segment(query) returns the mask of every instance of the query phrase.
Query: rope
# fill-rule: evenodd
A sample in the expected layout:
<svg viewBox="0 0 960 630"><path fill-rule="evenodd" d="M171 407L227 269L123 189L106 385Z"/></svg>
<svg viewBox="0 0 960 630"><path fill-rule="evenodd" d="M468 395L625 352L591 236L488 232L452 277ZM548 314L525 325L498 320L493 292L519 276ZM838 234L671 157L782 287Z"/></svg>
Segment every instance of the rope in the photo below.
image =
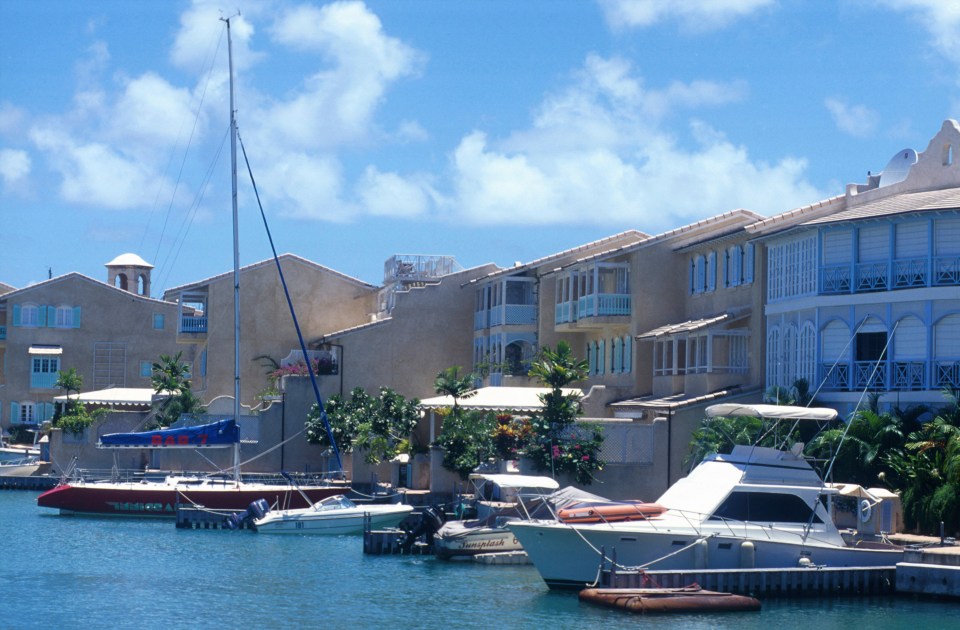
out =
<svg viewBox="0 0 960 630"><path fill-rule="evenodd" d="M338 470L343 470L340 454L326 413L315 375L292 302L272 237L267 220L244 145L238 131L238 137L245 162L261 215L287 302L303 355L305 357L309 376L316 398L321 420L322 420L336 459Z"/></svg>

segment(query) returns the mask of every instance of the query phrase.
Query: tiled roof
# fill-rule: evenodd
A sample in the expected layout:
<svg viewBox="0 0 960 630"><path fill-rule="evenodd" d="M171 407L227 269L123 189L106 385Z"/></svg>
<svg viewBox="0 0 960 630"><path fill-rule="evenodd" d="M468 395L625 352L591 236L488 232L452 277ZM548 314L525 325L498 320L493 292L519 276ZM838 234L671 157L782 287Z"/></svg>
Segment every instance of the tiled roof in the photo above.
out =
<svg viewBox="0 0 960 630"><path fill-rule="evenodd" d="M840 212L818 217L801 223L801 225L812 225L890 216L909 212L942 210L960 208L960 187L936 190L896 194L891 196L848 208Z"/></svg>

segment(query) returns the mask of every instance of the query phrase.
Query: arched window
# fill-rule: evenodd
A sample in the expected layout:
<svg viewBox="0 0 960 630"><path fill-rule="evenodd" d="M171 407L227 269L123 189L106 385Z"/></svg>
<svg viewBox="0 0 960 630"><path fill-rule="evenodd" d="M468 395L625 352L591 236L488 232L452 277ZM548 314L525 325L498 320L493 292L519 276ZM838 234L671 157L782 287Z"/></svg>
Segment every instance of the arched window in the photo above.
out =
<svg viewBox="0 0 960 630"><path fill-rule="evenodd" d="M780 364L781 360L780 335L780 330L778 326L774 326L769 329L767 337L767 359L766 382L767 387L781 384L780 379Z"/></svg>
<svg viewBox="0 0 960 630"><path fill-rule="evenodd" d="M803 323L800 332L797 356L798 360L797 379L805 379L809 385L814 386L816 377L816 331L812 322L808 321Z"/></svg>
<svg viewBox="0 0 960 630"><path fill-rule="evenodd" d="M960 388L960 314L951 314L938 321L934 327L934 386L938 388Z"/></svg>

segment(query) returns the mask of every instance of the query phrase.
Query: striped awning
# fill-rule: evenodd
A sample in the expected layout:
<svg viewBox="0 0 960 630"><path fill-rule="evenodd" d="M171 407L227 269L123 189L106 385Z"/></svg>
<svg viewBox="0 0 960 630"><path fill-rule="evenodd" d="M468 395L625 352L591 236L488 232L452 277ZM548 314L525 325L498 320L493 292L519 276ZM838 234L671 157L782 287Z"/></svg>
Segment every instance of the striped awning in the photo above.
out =
<svg viewBox="0 0 960 630"><path fill-rule="evenodd" d="M29 347L28 354L31 355L62 355L62 347L58 346L33 345Z"/></svg>
<svg viewBox="0 0 960 630"><path fill-rule="evenodd" d="M486 387L475 390L466 397L460 397L457 402L458 406L464 409L490 411L524 411L535 412L543 408L543 404L540 399L540 395L550 392L550 388L534 387ZM449 408L453 406L453 398L449 396L438 397L425 399L420 402L422 408L427 409ZM583 395L583 391L575 388L565 388L561 391L566 395L573 393Z"/></svg>
<svg viewBox="0 0 960 630"><path fill-rule="evenodd" d="M694 320L690 320L683 322L662 326L638 335L638 339L643 339L680 334L690 333L725 321L731 319L731 315L726 313L718 316Z"/></svg>

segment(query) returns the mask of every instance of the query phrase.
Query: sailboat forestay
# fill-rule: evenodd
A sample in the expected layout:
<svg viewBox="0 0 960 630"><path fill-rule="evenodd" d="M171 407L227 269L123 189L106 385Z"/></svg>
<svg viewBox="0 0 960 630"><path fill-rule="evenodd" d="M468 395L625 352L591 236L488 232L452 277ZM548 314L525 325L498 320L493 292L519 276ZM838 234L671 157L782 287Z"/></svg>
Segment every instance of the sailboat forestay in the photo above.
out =
<svg viewBox="0 0 960 630"><path fill-rule="evenodd" d="M126 516L151 516L174 517L178 503L192 504L213 510L241 511L259 499L282 509L306 508L328 497L341 494L350 489L348 484L335 481L312 484L250 482L242 480L240 461L240 349L239 252L237 192L237 129L234 102L233 60L229 18L220 18L226 24L229 62L233 247L234 313L234 393L233 418L199 426L143 432L102 435L98 448L202 449L233 448L232 476L167 475L163 480L103 481L68 480L40 495L37 500L38 506L58 510L62 514L80 514Z"/></svg>

